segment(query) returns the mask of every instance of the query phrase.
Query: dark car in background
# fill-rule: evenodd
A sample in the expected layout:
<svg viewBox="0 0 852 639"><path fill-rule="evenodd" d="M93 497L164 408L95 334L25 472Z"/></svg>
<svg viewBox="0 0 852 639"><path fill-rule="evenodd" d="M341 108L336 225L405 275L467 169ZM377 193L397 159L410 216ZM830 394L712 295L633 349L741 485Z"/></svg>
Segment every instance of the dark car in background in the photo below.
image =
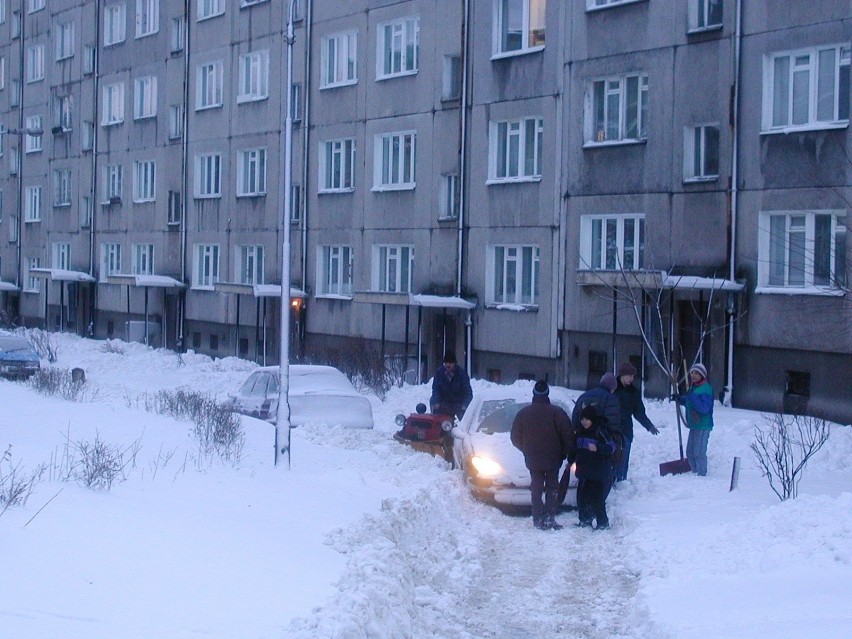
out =
<svg viewBox="0 0 852 639"><path fill-rule="evenodd" d="M18 334L0 330L0 376L8 378L19 379L28 378L40 369L40 359L39 354L26 338Z"/></svg>

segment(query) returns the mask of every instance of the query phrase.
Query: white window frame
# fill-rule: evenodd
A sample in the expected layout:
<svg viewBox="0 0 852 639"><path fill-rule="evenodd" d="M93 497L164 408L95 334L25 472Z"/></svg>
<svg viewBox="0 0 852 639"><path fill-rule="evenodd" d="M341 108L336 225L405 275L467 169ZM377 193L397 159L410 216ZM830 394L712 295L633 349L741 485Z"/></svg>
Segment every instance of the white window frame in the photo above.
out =
<svg viewBox="0 0 852 639"><path fill-rule="evenodd" d="M645 214L629 213L625 214L597 214L580 216L580 247L579 270L596 270L637 271L645 269Z"/></svg>
<svg viewBox="0 0 852 639"><path fill-rule="evenodd" d="M59 95L54 98L55 110L55 120L56 126L60 126L63 132L67 132L72 130L73 112L73 100L71 95Z"/></svg>
<svg viewBox="0 0 852 639"><path fill-rule="evenodd" d="M452 54L443 56L442 81L442 92L441 96L442 100L458 100L461 96L462 73L461 66L461 56L458 54Z"/></svg>
<svg viewBox="0 0 852 639"><path fill-rule="evenodd" d="M322 151L320 155L319 170L319 193L352 192L355 188L355 163L356 143L354 138L345 138L326 141L321 144Z"/></svg>
<svg viewBox="0 0 852 639"><path fill-rule="evenodd" d="M156 117L157 110L158 81L157 76L144 76L134 79L134 119L137 120Z"/></svg>
<svg viewBox="0 0 852 639"><path fill-rule="evenodd" d="M586 95L586 124L585 147L640 143L647 139L647 126L649 91L649 82L647 73L630 73L624 75L593 79L588 85ZM612 137L610 130L611 123L609 117L613 108L617 108L617 119ZM636 84L636 98L634 106L630 104L630 86L633 79ZM630 135L629 124L635 118L636 128L635 135ZM598 122L599 111L603 112L603 120ZM603 90L601 96L598 89L599 84ZM599 108L598 103L602 97L603 103ZM618 101L613 105L614 100Z"/></svg>
<svg viewBox="0 0 852 639"><path fill-rule="evenodd" d="M74 56L75 38L75 23L71 21L61 23L56 26L56 32L55 49L56 61L67 59Z"/></svg>
<svg viewBox="0 0 852 639"><path fill-rule="evenodd" d="M40 135L31 135L28 133L24 135L25 141L25 153L43 152L43 133ZM39 115L27 116L25 120L26 130L43 130L44 120L43 116Z"/></svg>
<svg viewBox="0 0 852 639"><path fill-rule="evenodd" d="M136 0L136 21L135 38L137 39L156 34L159 30L159 0Z"/></svg>
<svg viewBox="0 0 852 639"><path fill-rule="evenodd" d="M101 259L100 282L108 282L108 277L112 275L121 274L121 243L105 242L101 244Z"/></svg>
<svg viewBox="0 0 852 639"><path fill-rule="evenodd" d="M125 89L124 82L116 82L104 85L103 89L102 100L103 112L101 126L107 126L118 125L124 123L124 95Z"/></svg>
<svg viewBox="0 0 852 639"><path fill-rule="evenodd" d="M493 0L493 38L492 59L528 54L543 50L545 46L547 0ZM520 17L520 24L510 24L510 16L506 15L510 4L513 12L519 12L514 17ZM518 46L511 45L507 39L510 34L521 37Z"/></svg>
<svg viewBox="0 0 852 639"><path fill-rule="evenodd" d="M133 243L131 246L131 274L138 275L155 275L154 260L155 252L153 243Z"/></svg>
<svg viewBox="0 0 852 639"><path fill-rule="evenodd" d="M446 220L451 220L458 219L460 211L460 173L442 174L441 184L439 214L439 219Z"/></svg>
<svg viewBox="0 0 852 639"><path fill-rule="evenodd" d="M215 283L219 281L220 248L220 244L194 244L193 277L193 288L201 290L212 290Z"/></svg>
<svg viewBox="0 0 852 639"><path fill-rule="evenodd" d="M688 33L695 33L714 30L722 28L724 16L724 0L689 0L688 15Z"/></svg>
<svg viewBox="0 0 852 639"><path fill-rule="evenodd" d="M94 73L96 54L96 49L94 45L83 45L83 74L88 75Z"/></svg>
<svg viewBox="0 0 852 639"><path fill-rule="evenodd" d="M374 180L373 191L411 190L416 188L416 130L408 130L381 134L377 134L374 139Z"/></svg>
<svg viewBox="0 0 852 639"><path fill-rule="evenodd" d="M358 35L357 31L345 31L322 38L321 53L321 76L320 89L327 89L356 84L357 80L357 45Z"/></svg>
<svg viewBox="0 0 852 639"><path fill-rule="evenodd" d="M683 168L684 182L698 182L719 180L720 149L720 128L719 123L709 123L684 128L684 147ZM715 167L713 167L712 147L715 141Z"/></svg>
<svg viewBox="0 0 852 639"><path fill-rule="evenodd" d="M124 2L111 4L104 6L104 21L103 38L104 46L116 45L124 42L126 38L126 6Z"/></svg>
<svg viewBox="0 0 852 639"><path fill-rule="evenodd" d="M111 198L116 197L122 199L123 183L123 166L120 164L108 164L104 166L104 189L103 191L105 200L104 203L108 204Z"/></svg>
<svg viewBox="0 0 852 639"><path fill-rule="evenodd" d="M486 305L497 308L505 307L515 311L538 308L540 298L541 258L540 246L534 245L512 244L495 244L487 246L486 277Z"/></svg>
<svg viewBox="0 0 852 639"><path fill-rule="evenodd" d="M225 0L198 0L197 5L197 21L201 21L218 16L224 15L225 9Z"/></svg>
<svg viewBox="0 0 852 639"><path fill-rule="evenodd" d="M184 115L183 104L174 104L170 106L169 113L169 139L179 139L183 136Z"/></svg>
<svg viewBox="0 0 852 639"><path fill-rule="evenodd" d="M95 132L95 123L91 121L84 121L81 133L81 151L92 151L94 142Z"/></svg>
<svg viewBox="0 0 852 639"><path fill-rule="evenodd" d="M6 85L6 60L5 56L0 56L0 90L4 90Z"/></svg>
<svg viewBox="0 0 852 639"><path fill-rule="evenodd" d="M791 131L845 128L849 126L849 93L850 59L852 55L852 46L848 43L838 44L787 51L775 52L764 57L763 76L763 90L762 133L786 133ZM828 80L833 84L829 102L825 101L825 90L821 95L820 85ZM825 54L833 55L833 66L823 72L821 57ZM783 60L787 60L787 68L780 85L776 74L781 75L779 66L783 64ZM776 94L786 92L787 96L776 105ZM802 102L806 97L804 107L807 112L802 120ZM825 113L826 104L831 108L831 114ZM805 88L799 91L795 89L805 83ZM846 85L845 91L840 90L844 81ZM784 112L777 112L780 107Z"/></svg>
<svg viewBox="0 0 852 639"><path fill-rule="evenodd" d="M25 194L25 203L24 222L27 223L41 222L41 211L42 189L41 185L31 185L26 187Z"/></svg>
<svg viewBox="0 0 852 639"><path fill-rule="evenodd" d="M30 272L34 269L40 268L41 260L39 257L30 257L28 261L27 276L27 286L25 292L34 293L39 293L41 288L41 278L34 277Z"/></svg>
<svg viewBox="0 0 852 639"><path fill-rule="evenodd" d="M93 199L89 196L82 196L80 199L80 224L81 228L90 228L93 215Z"/></svg>
<svg viewBox="0 0 852 639"><path fill-rule="evenodd" d="M198 65L196 69L196 111L214 108L218 108L223 106L223 77L224 69L222 60L217 60Z"/></svg>
<svg viewBox="0 0 852 639"><path fill-rule="evenodd" d="M168 191L168 200L167 223L169 225L177 225L181 223L182 217L182 204L181 191Z"/></svg>
<svg viewBox="0 0 852 639"><path fill-rule="evenodd" d="M415 261L414 246L406 244L378 244L373 246L373 290L378 292L397 293L409 293L413 291Z"/></svg>
<svg viewBox="0 0 852 639"><path fill-rule="evenodd" d="M186 18L183 16L178 16L171 19L170 24L170 53L176 53L184 50L186 38Z"/></svg>
<svg viewBox="0 0 852 639"><path fill-rule="evenodd" d="M354 252L351 246L345 245L322 245L317 256L317 281L316 286L319 297L334 297L352 299L353 293L353 280Z"/></svg>
<svg viewBox="0 0 852 639"><path fill-rule="evenodd" d="M0 24L2 24L6 22L6 0L0 0Z"/></svg>
<svg viewBox="0 0 852 639"><path fill-rule="evenodd" d="M252 285L261 285L265 283L264 276L264 258L265 254L263 245L239 245L236 247L235 274L235 281L241 284Z"/></svg>
<svg viewBox="0 0 852 639"><path fill-rule="evenodd" d="M45 9L45 0L27 0L27 14L33 13L37 11Z"/></svg>
<svg viewBox="0 0 852 639"><path fill-rule="evenodd" d="M70 256L71 247L70 243L64 242L53 242L51 245L51 264L53 269L70 270L71 263Z"/></svg>
<svg viewBox="0 0 852 639"><path fill-rule="evenodd" d="M543 135L544 124L543 117L532 116L518 119L493 121L489 123L489 171L488 184L500 183L537 181L541 180Z"/></svg>
<svg viewBox="0 0 852 639"><path fill-rule="evenodd" d="M377 38L376 79L381 80L416 74L419 69L419 16L415 15L382 23L377 26Z"/></svg>
<svg viewBox="0 0 852 639"><path fill-rule="evenodd" d="M239 90L237 98L237 104L267 99L269 91L269 50L262 50L239 55Z"/></svg>
<svg viewBox="0 0 852 639"><path fill-rule="evenodd" d="M134 161L133 184L133 202L139 203L155 201L156 197L156 162L152 160Z"/></svg>
<svg viewBox="0 0 852 639"><path fill-rule="evenodd" d="M195 172L194 191L193 195L195 199L221 198L222 194L222 155L218 153L201 153L195 155Z"/></svg>
<svg viewBox="0 0 852 639"><path fill-rule="evenodd" d="M267 152L266 148L256 148L237 151L237 197L249 197L266 195Z"/></svg>
<svg viewBox="0 0 852 639"><path fill-rule="evenodd" d="M847 258L848 224L852 218L847 210L777 210L760 212L758 234L758 282L757 293L834 295L843 296L848 288L849 275ZM817 242L817 217L830 223L828 230L829 237ZM779 243L772 243L779 235L781 239ZM824 262L821 266L817 264L818 260Z"/></svg>
<svg viewBox="0 0 852 639"><path fill-rule="evenodd" d="M594 11L608 9L612 7L646 1L647 0L586 0L586 7L587 11Z"/></svg>
<svg viewBox="0 0 852 639"><path fill-rule="evenodd" d="M53 207L66 207L71 205L72 193L72 173L70 168L53 169Z"/></svg>
<svg viewBox="0 0 852 639"><path fill-rule="evenodd" d="M27 47L26 52L26 83L33 83L43 80L45 71L44 44L36 44Z"/></svg>

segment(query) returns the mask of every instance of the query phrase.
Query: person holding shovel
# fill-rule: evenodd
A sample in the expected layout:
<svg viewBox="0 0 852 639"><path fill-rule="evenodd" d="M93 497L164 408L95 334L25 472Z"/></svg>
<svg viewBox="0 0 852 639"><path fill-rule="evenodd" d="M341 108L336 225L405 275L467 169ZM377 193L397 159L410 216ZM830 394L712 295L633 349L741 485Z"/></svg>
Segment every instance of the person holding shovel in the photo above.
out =
<svg viewBox="0 0 852 639"><path fill-rule="evenodd" d="M649 432L654 435L658 435L659 431L647 416L641 392L633 383L637 370L628 360L620 364L618 368L618 384L614 394L618 398L621 411L620 422L620 430L623 438L621 458L615 469L615 481L619 482L627 479L630 454L634 437L634 418Z"/></svg>
<svg viewBox="0 0 852 639"><path fill-rule="evenodd" d="M689 370L691 382L690 388L687 394L680 397L680 403L684 405L686 414L686 425L689 430L686 452L686 456L692 471L700 476L707 476L707 449L710 433L714 426L713 415L714 392L707 379L707 370L703 364L698 363L693 365Z"/></svg>

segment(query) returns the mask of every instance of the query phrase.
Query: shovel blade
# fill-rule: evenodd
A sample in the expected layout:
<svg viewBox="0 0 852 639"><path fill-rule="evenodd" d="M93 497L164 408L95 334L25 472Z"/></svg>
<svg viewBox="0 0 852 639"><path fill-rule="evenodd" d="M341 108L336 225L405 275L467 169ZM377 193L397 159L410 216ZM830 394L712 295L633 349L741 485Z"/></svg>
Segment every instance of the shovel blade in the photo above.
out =
<svg viewBox="0 0 852 639"><path fill-rule="evenodd" d="M672 461L660 463L659 467L661 476L680 474L686 473L692 471L687 458Z"/></svg>

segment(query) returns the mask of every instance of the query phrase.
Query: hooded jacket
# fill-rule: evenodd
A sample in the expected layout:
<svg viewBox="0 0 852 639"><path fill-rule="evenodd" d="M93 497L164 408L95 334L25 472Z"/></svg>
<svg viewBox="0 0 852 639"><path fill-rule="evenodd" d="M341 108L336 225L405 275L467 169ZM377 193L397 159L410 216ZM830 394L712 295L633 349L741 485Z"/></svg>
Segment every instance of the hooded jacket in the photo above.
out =
<svg viewBox="0 0 852 639"><path fill-rule="evenodd" d="M603 482L608 482L611 477L611 463L610 458L616 450L616 445L609 433L603 417L597 416L592 422L592 426L587 429L583 427L582 423L578 423L575 428L575 443L569 457L574 459L576 477L581 480L591 480ZM592 443L597 450L590 450Z"/></svg>
<svg viewBox="0 0 852 639"><path fill-rule="evenodd" d="M621 408L618 398L606 387L602 384L597 385L579 396L573 409L571 418L574 425L579 428L579 419L580 413L585 406L595 405L598 416L606 419L605 425L609 430L621 433Z"/></svg>
<svg viewBox="0 0 852 639"><path fill-rule="evenodd" d="M531 404L522 408L514 419L510 435L512 444L524 454L526 467L530 470L541 471L559 469L572 445L572 431L571 422L566 412L561 408L552 404L547 396L534 396Z"/></svg>

